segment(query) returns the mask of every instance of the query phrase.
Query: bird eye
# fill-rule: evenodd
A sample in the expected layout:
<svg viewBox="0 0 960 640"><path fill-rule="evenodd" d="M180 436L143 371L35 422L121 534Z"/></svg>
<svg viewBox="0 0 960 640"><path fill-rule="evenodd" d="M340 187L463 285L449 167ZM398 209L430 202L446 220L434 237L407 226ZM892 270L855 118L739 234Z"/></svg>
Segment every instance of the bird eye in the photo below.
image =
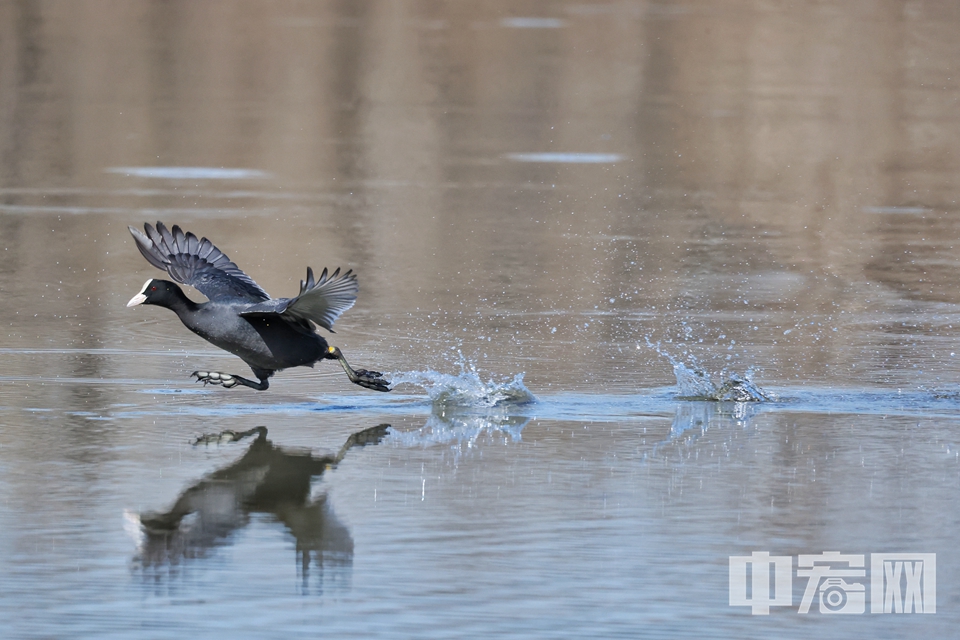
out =
<svg viewBox="0 0 960 640"><path fill-rule="evenodd" d="M151 291L156 291L157 288L154 285L152 288L151 286Z"/></svg>

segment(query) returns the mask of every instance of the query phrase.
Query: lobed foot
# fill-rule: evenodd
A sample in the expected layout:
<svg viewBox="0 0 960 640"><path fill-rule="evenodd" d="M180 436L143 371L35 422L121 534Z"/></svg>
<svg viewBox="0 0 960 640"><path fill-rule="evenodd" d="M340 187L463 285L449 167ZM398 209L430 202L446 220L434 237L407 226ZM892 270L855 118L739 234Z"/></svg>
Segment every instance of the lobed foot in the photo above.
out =
<svg viewBox="0 0 960 640"><path fill-rule="evenodd" d="M218 384L226 388L231 388L239 385L243 385L253 389L262 391L269 388L269 383L268 379L274 372L268 371L254 369L254 371L260 379L258 383L237 375L228 374L220 372L196 371L190 374L205 384Z"/></svg>
<svg viewBox="0 0 960 640"><path fill-rule="evenodd" d="M216 384L221 385L225 388L231 388L241 383L236 376L229 374L217 372L195 371L191 375L196 377L198 381L208 384Z"/></svg>
<svg viewBox="0 0 960 640"><path fill-rule="evenodd" d="M354 383L369 389L384 392L390 392L389 386L390 382L384 379L382 373L375 371L371 371L363 369L358 369L353 371L357 379L351 379Z"/></svg>

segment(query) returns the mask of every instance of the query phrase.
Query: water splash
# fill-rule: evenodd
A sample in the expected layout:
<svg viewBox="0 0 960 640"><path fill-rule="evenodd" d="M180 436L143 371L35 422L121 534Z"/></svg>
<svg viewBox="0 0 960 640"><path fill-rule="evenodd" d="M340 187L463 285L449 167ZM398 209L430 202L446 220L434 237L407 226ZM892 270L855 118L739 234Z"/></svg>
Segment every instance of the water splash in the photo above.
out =
<svg viewBox="0 0 960 640"><path fill-rule="evenodd" d="M669 435L663 440L654 444L650 451L643 454L643 459L648 461L679 455L681 459L685 456L684 449L694 445L709 429L722 429L726 434L722 439L725 448L731 448L733 440L736 436L734 430L745 430L749 428L753 418L763 409L756 404L745 402L722 403L716 402L685 402L676 405L676 411Z"/></svg>
<svg viewBox="0 0 960 640"><path fill-rule="evenodd" d="M718 374L719 380L715 382L707 373L702 370L690 368L679 362L674 364L674 374L677 380L679 392L678 398L686 400L729 401L741 403L775 401L775 397L755 384L751 379L752 372L749 370L742 375L723 371Z"/></svg>
<svg viewBox="0 0 960 640"><path fill-rule="evenodd" d="M516 374L512 380L498 382L492 379L484 382L473 365L461 363L461 371L457 376L433 371L419 371L397 372L389 374L393 385L412 384L420 387L426 391L434 407L442 410L453 409L483 409L502 408L533 403L538 400L523 384L524 373Z"/></svg>
<svg viewBox="0 0 960 640"><path fill-rule="evenodd" d="M647 345L669 361L672 365L678 388L678 399L700 401L760 402L777 401L777 396L764 390L752 381L752 370L748 370L742 374L722 370L712 376L700 367L696 358L690 355L691 367L660 348L660 343L654 344L647 338Z"/></svg>
<svg viewBox="0 0 960 640"><path fill-rule="evenodd" d="M734 426L744 429L748 427L753 419L761 409L755 404L749 404L745 402L737 402L733 404L720 404L716 402L697 402L693 403L682 403L677 405L675 414L667 442L675 441L682 437L705 433L712 428L721 428Z"/></svg>
<svg viewBox="0 0 960 640"><path fill-rule="evenodd" d="M391 428L389 440L403 446L415 446L424 447L442 444L451 445L458 453L477 447L482 438L502 439L513 443L522 441L521 432L529 421L529 417L516 416L462 415L444 415L432 414L423 426L413 431L399 431Z"/></svg>

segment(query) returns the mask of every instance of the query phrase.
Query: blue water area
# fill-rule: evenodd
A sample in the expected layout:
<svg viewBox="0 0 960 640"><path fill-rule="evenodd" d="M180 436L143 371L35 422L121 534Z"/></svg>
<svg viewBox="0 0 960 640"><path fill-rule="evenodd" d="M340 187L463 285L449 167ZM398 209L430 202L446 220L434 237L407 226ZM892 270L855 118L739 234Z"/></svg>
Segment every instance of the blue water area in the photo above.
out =
<svg viewBox="0 0 960 640"><path fill-rule="evenodd" d="M309 635L318 629L335 636L438 638L484 632L506 637L643 637L651 624L659 637L758 637L774 630L799 637L828 619L817 611L797 615L805 581L793 577L793 602L762 617L728 603L729 558L765 551L791 557L837 550L857 555L885 551L936 553L938 613L899 622L943 638L953 628L948 606L960 596L952 544L960 466L960 446L952 429L960 413L960 392L781 387L759 390L773 401L684 400L679 385L638 391L632 394L530 393L519 374L496 381L469 370L456 374L400 372L398 395L364 394L293 402L269 396L256 404L216 388L200 394L158 394L130 385L129 401L104 410L29 413L62 424L58 441L38 441L50 459L41 477L19 466L6 476L6 486L42 485L26 519L14 520L10 501L5 508L4 589L17 585L17 600L31 599L7 627L8 637L181 637L189 629L207 636L256 637L281 627L287 634ZM95 475L60 461L88 454L70 448L70 433L78 429L100 433ZM880 615L829 622L830 635L883 637L890 624Z"/></svg>

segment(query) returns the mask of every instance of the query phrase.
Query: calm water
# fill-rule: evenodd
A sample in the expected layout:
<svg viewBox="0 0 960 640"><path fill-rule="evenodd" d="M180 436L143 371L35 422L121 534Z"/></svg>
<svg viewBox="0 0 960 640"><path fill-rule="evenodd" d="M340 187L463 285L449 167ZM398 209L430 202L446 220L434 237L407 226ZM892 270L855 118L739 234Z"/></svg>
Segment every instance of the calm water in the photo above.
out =
<svg viewBox="0 0 960 640"><path fill-rule="evenodd" d="M782 6L748 2L243 2L63 2L0 2L0 618L9 638L317 637L397 638L500 637L953 637L960 619L960 270L960 13L952 3L819 2ZM159 219L209 237L273 296L294 295L307 266L354 268L362 293L331 339L355 365L387 371L398 387L388 396L353 387L334 364L278 373L267 392L198 386L187 377L198 367L248 375L244 364L189 334L166 309L123 306L156 271L140 257L125 227ZM798 555L827 553L937 553L935 615L798 614L806 580L796 576ZM729 558L756 551L793 557L793 603L762 616L728 602ZM252 431L238 442L201 435ZM713 394L728 402L682 399Z"/></svg>

